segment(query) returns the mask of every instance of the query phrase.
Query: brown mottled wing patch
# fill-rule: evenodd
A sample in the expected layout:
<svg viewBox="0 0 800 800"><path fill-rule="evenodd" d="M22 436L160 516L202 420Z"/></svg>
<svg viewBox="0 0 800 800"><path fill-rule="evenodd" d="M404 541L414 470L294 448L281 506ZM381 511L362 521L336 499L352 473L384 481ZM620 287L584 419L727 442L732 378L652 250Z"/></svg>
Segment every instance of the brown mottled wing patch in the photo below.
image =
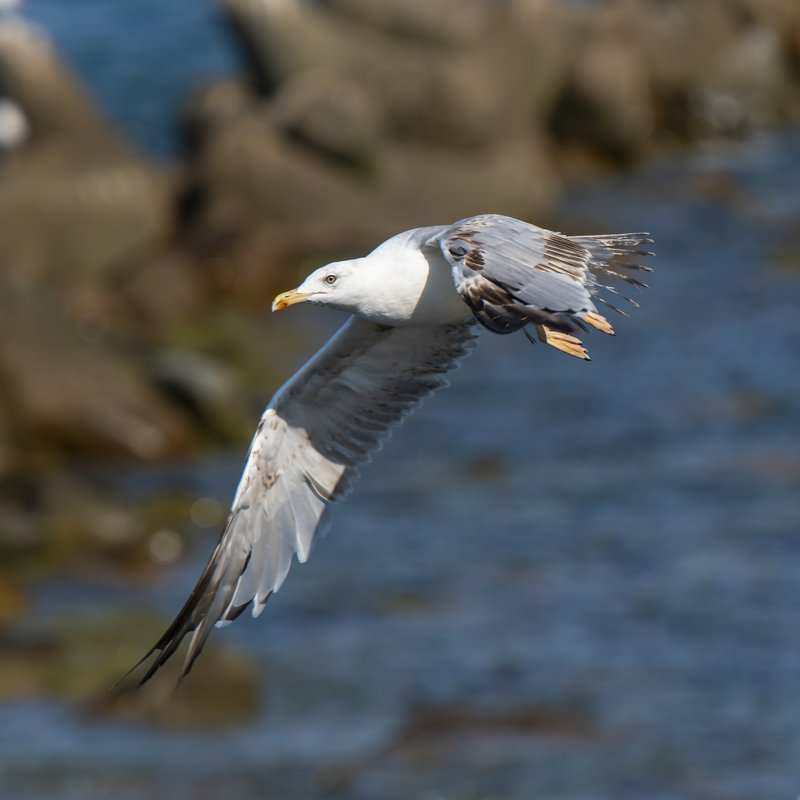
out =
<svg viewBox="0 0 800 800"><path fill-rule="evenodd" d="M584 351L572 345L560 347L555 343L567 341L551 333L568 334L587 325L606 333L614 333L610 323L596 310L595 299L619 311L602 294L620 295L614 283L624 282L640 288L645 286L634 274L650 268L638 263L642 257L653 255L642 246L652 242L645 234L629 234L571 237L545 230L516 219L499 215L483 215L459 221L433 238L451 266L456 287L481 324L496 333L510 333L531 324L545 327L552 335L543 337L548 343L574 355Z"/></svg>
<svg viewBox="0 0 800 800"><path fill-rule="evenodd" d="M445 376L476 345L475 326L471 321L436 327L385 328L352 316L336 335L274 395L258 426L225 529L197 585L170 627L138 664L149 663L141 683L147 681L171 657L187 634L192 634L181 674L187 674L215 625L231 621L250 605L259 614L270 595L280 587L296 554L299 561L307 560L315 537L323 530L328 504L347 496L359 468L389 434L389 429L422 403L425 396L447 384Z"/></svg>
<svg viewBox="0 0 800 800"><path fill-rule="evenodd" d="M572 330L572 326L564 321L557 315L515 300L513 293L509 288L485 278L480 274L466 278L459 288L462 297L482 325L493 332L504 334L515 332L531 323L547 323L555 330Z"/></svg>

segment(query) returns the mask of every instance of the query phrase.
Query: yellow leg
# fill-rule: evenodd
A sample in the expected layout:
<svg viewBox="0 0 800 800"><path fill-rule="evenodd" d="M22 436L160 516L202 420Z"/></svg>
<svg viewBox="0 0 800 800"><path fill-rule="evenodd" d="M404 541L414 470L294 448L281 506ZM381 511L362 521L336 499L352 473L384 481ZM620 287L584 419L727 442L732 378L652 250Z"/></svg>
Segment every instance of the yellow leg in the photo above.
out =
<svg viewBox="0 0 800 800"><path fill-rule="evenodd" d="M591 360L581 341L575 337L561 332L555 331L542 324L536 324L537 335L541 341L569 355L585 360Z"/></svg>
<svg viewBox="0 0 800 800"><path fill-rule="evenodd" d="M614 331L611 325L606 318L594 311L591 311L581 318L582 321L587 323L604 333L614 335Z"/></svg>

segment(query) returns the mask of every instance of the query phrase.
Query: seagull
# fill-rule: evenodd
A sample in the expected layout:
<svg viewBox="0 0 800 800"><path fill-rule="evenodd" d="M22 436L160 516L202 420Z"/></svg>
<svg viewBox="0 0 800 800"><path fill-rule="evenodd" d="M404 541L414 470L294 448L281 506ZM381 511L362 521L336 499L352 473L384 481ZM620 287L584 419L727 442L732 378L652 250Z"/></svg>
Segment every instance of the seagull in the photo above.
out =
<svg viewBox="0 0 800 800"><path fill-rule="evenodd" d="M170 658L187 635L191 636L179 680L189 672L214 627L231 623L248 607L256 617L284 581L294 558L305 563L317 537L328 530L328 506L348 496L361 466L396 426L431 393L448 385L444 374L456 367L475 345L479 325L498 335L521 330L534 342L527 328L531 325L538 340L578 359L590 359L575 331L592 328L613 335L611 323L597 311L596 301L624 314L607 297L620 296L619 281L645 289L635 274L651 269L640 262L653 240L645 233L568 237L507 216L486 213L446 225L418 228L395 235L362 258L331 263L312 272L297 288L278 295L272 305L273 312L306 302L350 313L350 317L325 345L277 391L260 419L222 535L195 588L170 626L132 671L150 661L139 686L151 678Z"/></svg>

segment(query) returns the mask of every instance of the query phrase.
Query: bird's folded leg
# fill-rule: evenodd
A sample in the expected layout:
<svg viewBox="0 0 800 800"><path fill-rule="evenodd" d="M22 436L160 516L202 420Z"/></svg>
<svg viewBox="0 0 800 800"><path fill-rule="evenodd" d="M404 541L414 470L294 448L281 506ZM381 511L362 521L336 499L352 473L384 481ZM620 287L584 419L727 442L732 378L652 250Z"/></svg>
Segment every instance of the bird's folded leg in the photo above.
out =
<svg viewBox="0 0 800 800"><path fill-rule="evenodd" d="M588 353L579 339L568 334L553 330L542 324L536 324L537 335L542 342L552 346L561 351L569 355L585 360L590 360Z"/></svg>
<svg viewBox="0 0 800 800"><path fill-rule="evenodd" d="M606 318L594 311L591 311L580 317L581 321L587 323L602 332L607 334L614 335L614 331L610 323Z"/></svg>

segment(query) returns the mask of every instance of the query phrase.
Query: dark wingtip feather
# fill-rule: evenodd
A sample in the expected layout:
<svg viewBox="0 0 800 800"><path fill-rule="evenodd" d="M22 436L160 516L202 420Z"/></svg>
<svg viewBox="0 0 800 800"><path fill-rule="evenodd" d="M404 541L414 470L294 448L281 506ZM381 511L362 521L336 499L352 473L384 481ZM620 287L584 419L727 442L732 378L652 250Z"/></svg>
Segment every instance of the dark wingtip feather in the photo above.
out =
<svg viewBox="0 0 800 800"><path fill-rule="evenodd" d="M194 632L178 679L179 683L189 672L204 646L216 622L222 617L233 594L234 586L225 584L224 577L225 570L222 561L222 538L200 578L180 611L164 633L148 651L114 686L119 685L151 659L153 659L142 678L136 684L137 689L148 682L176 652L187 635ZM236 617L245 606L234 609Z"/></svg>
<svg viewBox="0 0 800 800"><path fill-rule="evenodd" d="M603 276L622 281L641 290L648 288L646 283L633 276L638 272L652 272L653 268L634 259L653 257L653 252L641 247L655 242L648 233L629 233L623 234L573 237L590 251L589 271L595 276L595 289L592 293L596 299L615 311L626 316L624 312L599 295L597 291L606 291L619 297L637 308L639 304L619 292L617 288L598 281L598 277Z"/></svg>
<svg viewBox="0 0 800 800"><path fill-rule="evenodd" d="M177 650L185 637L195 629L195 625L191 620L191 614L194 609L194 604L190 608L188 601L182 610L162 636L132 668L118 681L115 687L121 684L141 667L152 659L152 661L143 676L136 683L134 688L139 688L148 682L166 663ZM189 661L188 655L181 670L179 681L188 673L202 646L203 642Z"/></svg>

